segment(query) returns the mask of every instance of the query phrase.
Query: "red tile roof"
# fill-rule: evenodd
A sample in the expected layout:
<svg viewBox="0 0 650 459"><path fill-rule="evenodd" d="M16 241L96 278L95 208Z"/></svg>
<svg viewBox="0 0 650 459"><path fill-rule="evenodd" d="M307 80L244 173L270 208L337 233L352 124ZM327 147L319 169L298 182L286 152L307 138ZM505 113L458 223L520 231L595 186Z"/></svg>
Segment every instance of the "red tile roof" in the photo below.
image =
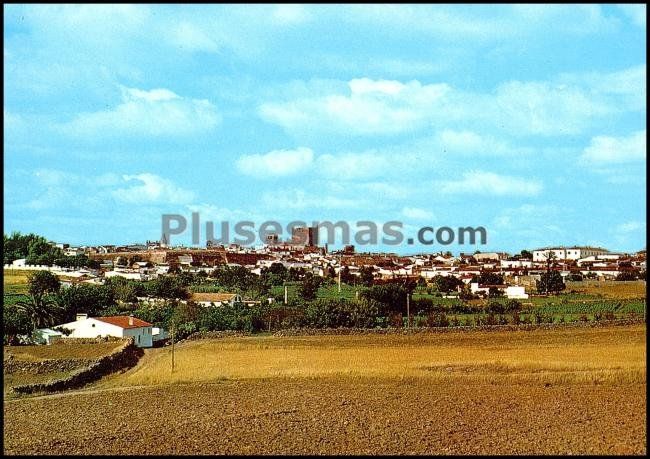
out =
<svg viewBox="0 0 650 459"><path fill-rule="evenodd" d="M124 316L109 316L107 317L95 317L95 319L114 325L124 329L130 329L135 328L148 327L152 326L152 324L139 319L134 317ZM132 325L128 324L130 319L132 319Z"/></svg>

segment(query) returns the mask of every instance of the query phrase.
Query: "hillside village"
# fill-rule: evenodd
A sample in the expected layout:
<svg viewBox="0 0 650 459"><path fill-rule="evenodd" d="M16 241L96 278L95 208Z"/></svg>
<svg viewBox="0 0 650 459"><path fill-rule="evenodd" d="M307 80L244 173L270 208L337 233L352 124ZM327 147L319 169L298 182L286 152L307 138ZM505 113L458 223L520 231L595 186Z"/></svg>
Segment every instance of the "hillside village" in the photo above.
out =
<svg viewBox="0 0 650 459"><path fill-rule="evenodd" d="M558 271L562 277L577 276L600 280L613 280L620 276L638 277L646 268L646 250L633 253L615 253L602 248L585 246L555 247L542 247L512 255L504 252L483 252L452 254L448 252L402 256L392 253L355 252L354 246L346 246L343 250L328 252L326 247L293 243L269 244L256 248L234 245L204 248L169 247L163 243L146 241L148 243L122 246L109 245L72 247L64 243L50 243L62 249L66 256L86 255L91 259L99 262L98 268L66 268L57 266L29 265L25 259L17 259L3 269L48 270L62 278L66 284L81 283L102 284L107 278L116 277L146 281L171 273L210 273L219 266L241 266L258 276L263 269L278 263L289 269L299 269L323 277L333 273L338 276L341 269L353 276L359 276L361 267L372 267L375 284L422 279L430 281L437 276L454 277L468 285L473 277L485 272L501 274L506 284L493 286L505 291L509 286L519 286L530 292L542 273L551 270ZM488 288L484 285L476 285L473 291Z"/></svg>
<svg viewBox="0 0 650 459"><path fill-rule="evenodd" d="M565 313L541 316L542 303L532 304L531 300L564 290L564 281L631 281L645 278L646 250L631 254L610 252L603 248L584 246L538 248L513 255L501 252L460 253L456 257L450 252L404 256L391 253L356 252L354 245L332 252L312 238L280 242L273 237L262 247L252 248L234 245L200 248L170 247L163 240L142 245L73 247L63 243L48 242L36 235L21 236L12 234L13 241L30 240L30 259L47 259L47 251L53 251L58 256L51 265L27 263L27 258L19 258L4 266L5 273L46 272L58 286L52 291L63 305L62 312L43 315L32 339L38 343L49 344L62 338L132 337L138 347L150 347L167 340L175 311L183 307L192 312L184 313L185 335L198 330L271 329L272 323L277 327L326 326L402 326L404 315L410 320L409 302L413 293L413 314L418 317L417 323L451 325L445 314L453 314L453 324L477 324L527 320L565 321ZM640 304L626 306L616 303L597 306L594 318L606 312L613 318L614 311L624 314L641 310ZM472 300L493 300L499 298L515 302L508 305L494 302L477 306ZM518 300L527 301L529 318L520 319L522 304ZM570 307L568 317L576 321L575 307ZM555 276L555 287L548 285ZM514 314L509 320L502 313Z"/></svg>

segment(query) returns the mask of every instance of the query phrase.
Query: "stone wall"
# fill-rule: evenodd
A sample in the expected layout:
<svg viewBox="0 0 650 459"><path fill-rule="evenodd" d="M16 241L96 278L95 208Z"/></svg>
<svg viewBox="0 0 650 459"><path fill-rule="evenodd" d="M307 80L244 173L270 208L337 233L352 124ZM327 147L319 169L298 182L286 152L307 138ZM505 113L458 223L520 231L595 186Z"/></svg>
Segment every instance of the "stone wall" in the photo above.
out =
<svg viewBox="0 0 650 459"><path fill-rule="evenodd" d="M88 366L96 362L96 359L47 359L39 361L28 361L17 359L11 354L8 358L3 361L3 371L8 374L22 372L35 374L56 373L67 372Z"/></svg>
<svg viewBox="0 0 650 459"><path fill-rule="evenodd" d="M144 353L143 349L136 346L133 338L129 338L124 344L110 354L94 361L90 365L80 368L64 378L47 382L22 385L13 387L12 392L20 394L25 394L37 392L53 392L76 388L97 380L101 377L117 371L135 366L140 358Z"/></svg>

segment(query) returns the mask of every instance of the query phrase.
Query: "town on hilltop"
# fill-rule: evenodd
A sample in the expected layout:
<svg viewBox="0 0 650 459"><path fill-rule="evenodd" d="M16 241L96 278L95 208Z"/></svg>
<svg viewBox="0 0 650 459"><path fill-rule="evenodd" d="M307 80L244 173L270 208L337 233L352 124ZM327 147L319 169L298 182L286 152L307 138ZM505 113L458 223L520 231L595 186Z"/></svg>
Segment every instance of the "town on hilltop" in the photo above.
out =
<svg viewBox="0 0 650 459"><path fill-rule="evenodd" d="M235 244L226 246L207 243L205 248L169 246L163 236L160 241L148 241L144 244L83 246L73 247L66 243L48 242L68 257L85 256L96 262L80 268L57 266L30 265L25 259L17 259L5 265L4 269L46 269L65 277L69 283L82 282L98 284L111 277L121 277L133 280L150 280L165 274L174 273L209 274L216 268L223 265L244 267L253 274L260 275L262 269L279 263L287 269L298 269L323 277L343 271L344 276L359 277L362 268L372 268L372 282L378 284L423 278L427 282L438 276L456 278L467 284L474 277L486 272L501 274L507 282L496 287L505 290L509 285L532 286L542 273L551 270L558 271L563 278L582 277L601 280L612 280L622 277L636 280L646 269L646 249L633 253L611 252L604 248L585 246L561 246L526 249L517 254L501 252L488 252L460 253L454 257L450 251L406 256L388 253L357 252L354 245L346 245L342 250L328 251L327 244L319 247L312 232L305 233L306 228L295 228L292 240L279 243L277 236L271 235L262 247L246 247ZM485 288L478 284L477 291Z"/></svg>

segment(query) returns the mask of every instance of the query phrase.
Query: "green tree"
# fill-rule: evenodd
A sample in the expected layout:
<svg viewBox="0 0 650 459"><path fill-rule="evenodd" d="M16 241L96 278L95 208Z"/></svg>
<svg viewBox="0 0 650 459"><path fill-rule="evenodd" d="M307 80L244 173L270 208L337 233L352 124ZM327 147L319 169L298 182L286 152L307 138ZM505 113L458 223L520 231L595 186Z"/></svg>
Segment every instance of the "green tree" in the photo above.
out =
<svg viewBox="0 0 650 459"><path fill-rule="evenodd" d="M15 304L3 304L3 331L4 335L3 340L4 344L17 344L16 335L28 335L32 332L33 326L28 316Z"/></svg>
<svg viewBox="0 0 650 459"><path fill-rule="evenodd" d="M639 272L634 270L628 270L621 272L616 276L615 280L618 281L630 281L637 280L639 277Z"/></svg>
<svg viewBox="0 0 650 459"><path fill-rule="evenodd" d="M538 292L543 293L557 293L565 289L566 287L562 278L562 277L558 271L549 271L542 274L540 279L537 283L537 288Z"/></svg>
<svg viewBox="0 0 650 459"><path fill-rule="evenodd" d="M385 317L392 313L401 313L406 314L406 297L409 291L405 286L397 284L387 284L385 285L376 285L361 292L361 298L374 301L379 305L379 315Z"/></svg>
<svg viewBox="0 0 650 459"><path fill-rule="evenodd" d="M98 316L105 315L105 312L111 310L116 304L113 289L109 286L81 284L82 285L73 285L69 287L60 289L56 295L55 300L60 309L61 319L65 322L75 321L76 313L85 313L91 316Z"/></svg>
<svg viewBox="0 0 650 459"><path fill-rule="evenodd" d="M177 299L186 299L190 296L189 292L183 283L181 279L171 276L161 276L145 285L145 290L148 295L156 298Z"/></svg>
<svg viewBox="0 0 650 459"><path fill-rule="evenodd" d="M495 287L490 287L488 291L488 297L491 298L496 298L504 296L501 290Z"/></svg>
<svg viewBox="0 0 650 459"><path fill-rule="evenodd" d="M483 285L503 285L504 281L503 276L500 274L486 271L482 271L479 276L475 275L471 278L471 282L477 282Z"/></svg>
<svg viewBox="0 0 650 459"><path fill-rule="evenodd" d="M531 259L532 261L533 255L530 251L523 249L520 253L520 257L526 259Z"/></svg>
<svg viewBox="0 0 650 459"><path fill-rule="evenodd" d="M349 267L346 265L341 268L340 275L341 283L351 285L353 284L355 280L355 276L351 273Z"/></svg>
<svg viewBox="0 0 650 459"><path fill-rule="evenodd" d="M13 232L10 236L4 235L3 246L3 252L4 264L10 264L17 259L25 258L28 264L44 264L51 265L55 259L62 256L62 251L58 248L48 243L45 238L31 233L23 236L20 232Z"/></svg>
<svg viewBox="0 0 650 459"><path fill-rule="evenodd" d="M311 272L307 272L304 276L301 282L298 293L303 300L310 301L316 298L318 290L320 286L321 280L319 277L315 276Z"/></svg>
<svg viewBox="0 0 650 459"><path fill-rule="evenodd" d="M56 294L59 290L61 285L59 279L54 275L47 271L36 271L28 275L28 290L29 294L27 299L19 301L16 305L17 309L28 317L31 322L33 330L41 327L53 325L60 311L60 309L56 303L52 294Z"/></svg>
<svg viewBox="0 0 650 459"><path fill-rule="evenodd" d="M463 282L459 279L453 276L442 276L438 275L433 278L434 284L439 292L448 293L452 291L456 291L458 287L463 286Z"/></svg>
<svg viewBox="0 0 650 459"><path fill-rule="evenodd" d="M359 273L359 281L363 286L370 287L374 284L374 268L371 266L361 266Z"/></svg>

